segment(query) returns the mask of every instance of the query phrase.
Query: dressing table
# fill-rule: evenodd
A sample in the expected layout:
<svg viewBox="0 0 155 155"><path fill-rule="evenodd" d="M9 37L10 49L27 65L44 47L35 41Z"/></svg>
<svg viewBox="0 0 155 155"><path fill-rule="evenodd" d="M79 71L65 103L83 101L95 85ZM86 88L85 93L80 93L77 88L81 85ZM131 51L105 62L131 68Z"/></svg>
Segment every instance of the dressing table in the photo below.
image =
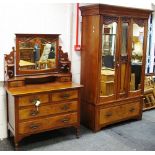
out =
<svg viewBox="0 0 155 155"><path fill-rule="evenodd" d="M10 53L5 55L5 86L7 97L8 130L8 135L12 134L14 138L15 148L17 148L20 141L25 137L34 134L56 129L67 127L74 127L76 130L76 134L79 138L80 116L80 91L81 85L73 83L72 80L71 67L71 63L68 58L68 54L63 52L61 48L58 44L59 40L59 34L16 34L16 51L14 47Z"/></svg>

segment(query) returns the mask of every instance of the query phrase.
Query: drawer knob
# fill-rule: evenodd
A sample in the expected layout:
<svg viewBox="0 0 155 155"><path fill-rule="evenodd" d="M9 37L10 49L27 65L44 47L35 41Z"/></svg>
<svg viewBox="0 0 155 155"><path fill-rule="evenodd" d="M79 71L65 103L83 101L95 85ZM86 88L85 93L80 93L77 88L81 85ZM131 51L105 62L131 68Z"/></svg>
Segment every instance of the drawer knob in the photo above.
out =
<svg viewBox="0 0 155 155"><path fill-rule="evenodd" d="M40 111L36 111L34 110L30 112L31 117L32 116L36 116L39 112Z"/></svg>
<svg viewBox="0 0 155 155"><path fill-rule="evenodd" d="M35 97L29 101L32 101L30 102L34 104L37 110L38 111L39 111L39 107L41 103L40 99L36 97Z"/></svg>
<svg viewBox="0 0 155 155"><path fill-rule="evenodd" d="M69 122L69 118L65 118L60 121L64 123L65 123Z"/></svg>
<svg viewBox="0 0 155 155"><path fill-rule="evenodd" d="M30 129L36 129L40 126L38 125L32 124L31 126L30 124Z"/></svg>
<svg viewBox="0 0 155 155"><path fill-rule="evenodd" d="M108 117L112 116L112 112L108 112L106 115L106 117Z"/></svg>
<svg viewBox="0 0 155 155"><path fill-rule="evenodd" d="M69 109L69 105L65 105L61 107L61 110L68 110Z"/></svg>
<svg viewBox="0 0 155 155"><path fill-rule="evenodd" d="M34 104L35 104L37 100L38 100L40 99L36 96L34 96L34 97L30 99L30 102Z"/></svg>
<svg viewBox="0 0 155 155"><path fill-rule="evenodd" d="M135 111L135 108L132 108L128 111L133 112Z"/></svg>
<svg viewBox="0 0 155 155"><path fill-rule="evenodd" d="M65 99L66 99L70 97L70 95L68 94L64 94L60 96Z"/></svg>

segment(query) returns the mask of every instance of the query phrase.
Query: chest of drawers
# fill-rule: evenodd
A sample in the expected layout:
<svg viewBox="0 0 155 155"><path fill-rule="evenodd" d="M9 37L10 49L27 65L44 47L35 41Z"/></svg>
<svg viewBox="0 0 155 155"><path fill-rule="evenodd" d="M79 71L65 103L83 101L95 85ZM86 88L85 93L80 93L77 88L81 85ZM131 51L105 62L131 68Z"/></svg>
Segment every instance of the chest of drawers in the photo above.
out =
<svg viewBox="0 0 155 155"><path fill-rule="evenodd" d="M51 130L67 127L74 127L76 130L76 136L79 137L80 117L80 87L82 86L69 82L61 84L60 83L50 84L36 85L32 86L32 85L20 87L12 88L7 89L7 94L8 116L8 131L12 133L14 137L15 146L18 147L19 142L25 137L34 134ZM40 103L39 106L34 105L37 101Z"/></svg>

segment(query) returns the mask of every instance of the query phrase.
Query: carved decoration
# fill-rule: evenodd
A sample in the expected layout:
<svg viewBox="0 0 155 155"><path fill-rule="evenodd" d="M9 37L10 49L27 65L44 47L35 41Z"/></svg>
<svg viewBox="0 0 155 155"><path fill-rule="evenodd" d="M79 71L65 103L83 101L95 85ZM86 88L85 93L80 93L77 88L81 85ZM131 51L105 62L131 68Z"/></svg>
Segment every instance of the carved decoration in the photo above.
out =
<svg viewBox="0 0 155 155"><path fill-rule="evenodd" d="M141 27L144 27L144 19L139 19L141 18L137 19L133 19L133 21Z"/></svg>
<svg viewBox="0 0 155 155"><path fill-rule="evenodd" d="M128 59L128 56L121 56L121 63L127 63Z"/></svg>
<svg viewBox="0 0 155 155"><path fill-rule="evenodd" d="M15 77L14 76L14 58L15 50L13 46L11 53L10 51L10 54L5 54L5 76L9 78Z"/></svg>
<svg viewBox="0 0 155 155"><path fill-rule="evenodd" d="M130 23L128 22L132 19L128 17L123 16L125 17L122 17L122 22L125 23Z"/></svg>
<svg viewBox="0 0 155 155"><path fill-rule="evenodd" d="M68 53L64 53L61 48L62 48L60 45L58 49L59 53L59 72L66 73L70 73L71 67L71 63L68 58Z"/></svg>
<svg viewBox="0 0 155 155"><path fill-rule="evenodd" d="M103 23L106 25L108 25L114 22L118 22L118 17L108 16L103 16Z"/></svg>
<svg viewBox="0 0 155 155"><path fill-rule="evenodd" d="M14 54L15 50L13 46L11 53L10 51L10 54L5 54L5 60L7 64L14 64Z"/></svg>

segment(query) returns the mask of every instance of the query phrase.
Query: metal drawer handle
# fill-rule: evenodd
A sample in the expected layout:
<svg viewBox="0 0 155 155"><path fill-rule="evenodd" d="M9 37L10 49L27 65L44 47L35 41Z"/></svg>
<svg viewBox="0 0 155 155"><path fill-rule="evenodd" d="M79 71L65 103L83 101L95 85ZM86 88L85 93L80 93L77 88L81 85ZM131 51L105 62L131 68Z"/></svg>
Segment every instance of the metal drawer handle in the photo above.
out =
<svg viewBox="0 0 155 155"><path fill-rule="evenodd" d="M109 112L105 115L108 117L112 116L112 112Z"/></svg>
<svg viewBox="0 0 155 155"><path fill-rule="evenodd" d="M36 111L34 110L30 112L31 117L32 116L36 116L39 112L40 111Z"/></svg>
<svg viewBox="0 0 155 155"><path fill-rule="evenodd" d="M70 94L65 94L61 95L62 98L66 99L70 97Z"/></svg>
<svg viewBox="0 0 155 155"><path fill-rule="evenodd" d="M69 122L69 118L65 118L60 121L64 123L65 123Z"/></svg>
<svg viewBox="0 0 155 155"><path fill-rule="evenodd" d="M64 78L64 81L69 81L68 78Z"/></svg>
<svg viewBox="0 0 155 155"><path fill-rule="evenodd" d="M133 112L135 111L135 108L132 108L128 111Z"/></svg>
<svg viewBox="0 0 155 155"><path fill-rule="evenodd" d="M38 125L32 124L34 125L30 125L30 129L36 129L40 126Z"/></svg>
<svg viewBox="0 0 155 155"><path fill-rule="evenodd" d="M69 109L69 105L63 105L65 106L61 107L61 110L68 110Z"/></svg>

